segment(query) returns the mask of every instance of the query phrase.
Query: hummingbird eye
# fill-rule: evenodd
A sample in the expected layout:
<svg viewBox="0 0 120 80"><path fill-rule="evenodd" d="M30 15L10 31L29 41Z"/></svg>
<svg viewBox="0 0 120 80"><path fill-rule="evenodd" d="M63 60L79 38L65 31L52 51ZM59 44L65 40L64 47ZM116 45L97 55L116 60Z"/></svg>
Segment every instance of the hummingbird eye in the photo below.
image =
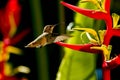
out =
<svg viewBox="0 0 120 80"><path fill-rule="evenodd" d="M52 28L54 26L51 25L48 27Z"/></svg>
<svg viewBox="0 0 120 80"><path fill-rule="evenodd" d="M52 33L54 26L52 25L47 25L46 27L45 25L43 32L45 32Z"/></svg>

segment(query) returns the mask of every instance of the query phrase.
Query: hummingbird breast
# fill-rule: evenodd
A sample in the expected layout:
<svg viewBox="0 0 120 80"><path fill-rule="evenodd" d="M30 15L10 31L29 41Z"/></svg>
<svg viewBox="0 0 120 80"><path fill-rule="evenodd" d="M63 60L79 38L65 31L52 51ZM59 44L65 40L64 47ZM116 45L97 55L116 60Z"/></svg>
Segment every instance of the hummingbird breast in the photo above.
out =
<svg viewBox="0 0 120 80"><path fill-rule="evenodd" d="M52 36L52 33L51 33L47 35L46 36L47 44L50 44L54 42L55 38L55 37Z"/></svg>

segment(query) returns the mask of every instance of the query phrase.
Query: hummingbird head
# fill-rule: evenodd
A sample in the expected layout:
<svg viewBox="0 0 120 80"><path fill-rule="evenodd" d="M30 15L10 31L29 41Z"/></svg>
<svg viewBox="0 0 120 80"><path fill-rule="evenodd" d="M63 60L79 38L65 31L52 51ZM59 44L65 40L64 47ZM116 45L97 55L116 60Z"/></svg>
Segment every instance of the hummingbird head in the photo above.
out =
<svg viewBox="0 0 120 80"><path fill-rule="evenodd" d="M52 33L54 28L56 25L46 25L44 28L43 32Z"/></svg>

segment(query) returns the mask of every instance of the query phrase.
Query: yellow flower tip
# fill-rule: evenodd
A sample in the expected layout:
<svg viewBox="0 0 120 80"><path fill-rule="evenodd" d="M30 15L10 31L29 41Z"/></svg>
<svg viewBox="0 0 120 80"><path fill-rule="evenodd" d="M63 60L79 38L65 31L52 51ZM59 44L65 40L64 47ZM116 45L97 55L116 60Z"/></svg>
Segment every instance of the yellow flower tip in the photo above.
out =
<svg viewBox="0 0 120 80"><path fill-rule="evenodd" d="M87 33L95 34L96 36L96 31L94 29L88 28L72 28L73 30L84 31L89 32Z"/></svg>
<svg viewBox="0 0 120 80"><path fill-rule="evenodd" d="M101 50L102 50L102 48L97 46L92 46L94 47L90 47L90 49Z"/></svg>
<svg viewBox="0 0 120 80"><path fill-rule="evenodd" d="M103 51L103 55L104 55L106 61L110 59L110 55L112 48L112 46L110 44L108 47L105 45L100 46L102 47L98 47L94 46L90 48L93 49L94 49Z"/></svg>
<svg viewBox="0 0 120 80"><path fill-rule="evenodd" d="M80 3L90 2L94 4L94 5L99 9L94 11L97 12L95 11L100 11L106 13L108 12L104 9L104 1L100 0L81 0Z"/></svg>
<svg viewBox="0 0 120 80"><path fill-rule="evenodd" d="M114 29L120 29L120 25L116 25L118 26L114 27Z"/></svg>
<svg viewBox="0 0 120 80"><path fill-rule="evenodd" d="M101 12L106 13L108 12L104 9L100 9Z"/></svg>
<svg viewBox="0 0 120 80"><path fill-rule="evenodd" d="M88 32L86 32L87 38L89 39L90 43L95 44L99 44L99 41L96 40L92 38Z"/></svg>
<svg viewBox="0 0 120 80"><path fill-rule="evenodd" d="M91 2L93 2L93 0L81 0L80 3Z"/></svg>
<svg viewBox="0 0 120 80"><path fill-rule="evenodd" d="M12 64L11 64L7 62L6 64L5 62L5 67L4 71L5 75L10 76L14 75L13 74L12 68Z"/></svg>
<svg viewBox="0 0 120 80"><path fill-rule="evenodd" d="M103 52L105 59L105 60L109 60L110 59L110 55L112 47L110 44L108 47L105 45L103 45L99 47L94 46L89 49L94 49L103 51Z"/></svg>
<svg viewBox="0 0 120 80"><path fill-rule="evenodd" d="M0 51L0 62L4 61L8 61L10 57L9 53L3 54L3 51Z"/></svg>
<svg viewBox="0 0 120 80"><path fill-rule="evenodd" d="M101 45L102 44L104 40L104 37L106 30L99 30L98 32L100 40Z"/></svg>
<svg viewBox="0 0 120 80"><path fill-rule="evenodd" d="M88 28L73 28L73 30L83 31L87 32L91 34L95 37L97 37L98 36L96 31L94 29Z"/></svg>
<svg viewBox="0 0 120 80"><path fill-rule="evenodd" d="M83 44L84 42L85 44L84 38L83 40L83 35L87 32L83 32L80 34L80 38Z"/></svg>
<svg viewBox="0 0 120 80"><path fill-rule="evenodd" d="M11 53L19 55L22 53L22 52L23 51L18 48L12 46L8 46L7 49L8 52Z"/></svg>
<svg viewBox="0 0 120 80"><path fill-rule="evenodd" d="M19 66L14 70L15 73L19 73L19 72L27 74L30 73L30 68L29 68L25 66L21 66L23 65Z"/></svg>
<svg viewBox="0 0 120 80"><path fill-rule="evenodd" d="M102 4L101 0L81 0L80 3L90 2L94 4L98 9L103 10L102 6L100 5Z"/></svg>
<svg viewBox="0 0 120 80"><path fill-rule="evenodd" d="M80 28L72 28L72 30L84 31L86 29Z"/></svg>
<svg viewBox="0 0 120 80"><path fill-rule="evenodd" d="M11 26L10 30L9 35L12 37L15 33L17 29L16 24L15 22L13 13L11 11L11 14L9 16L10 28Z"/></svg>
<svg viewBox="0 0 120 80"><path fill-rule="evenodd" d="M118 25L118 22L120 18L120 16L115 13L112 13L113 23L113 28L116 29L120 27L120 25Z"/></svg>
<svg viewBox="0 0 120 80"><path fill-rule="evenodd" d="M83 32L92 34L95 39L89 37L91 36L87 34L88 39L92 42L96 44L101 44L97 33L94 29L88 28L72 28L72 30L76 31L74 30L81 31L85 31Z"/></svg>
<svg viewBox="0 0 120 80"><path fill-rule="evenodd" d="M91 2L95 4L99 1L95 0L81 0L80 2L82 3L87 2Z"/></svg>
<svg viewBox="0 0 120 80"><path fill-rule="evenodd" d="M106 45L102 45L103 49L103 53L106 60L106 61L109 60L110 60L110 55L112 48L112 46L110 45L107 47Z"/></svg>

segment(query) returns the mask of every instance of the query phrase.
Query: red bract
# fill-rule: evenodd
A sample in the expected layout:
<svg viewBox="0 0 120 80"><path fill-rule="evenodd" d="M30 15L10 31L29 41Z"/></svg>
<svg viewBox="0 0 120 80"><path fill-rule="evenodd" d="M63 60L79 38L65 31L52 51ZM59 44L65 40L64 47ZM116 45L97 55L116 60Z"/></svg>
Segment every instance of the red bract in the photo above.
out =
<svg viewBox="0 0 120 80"><path fill-rule="evenodd" d="M110 13L110 1L112 0L104 0L104 7L107 12Z"/></svg>
<svg viewBox="0 0 120 80"><path fill-rule="evenodd" d="M11 37L11 41L10 45L14 45L23 39L23 37L27 35L30 31L30 29L25 29L25 30L21 32L12 38Z"/></svg>
<svg viewBox="0 0 120 80"><path fill-rule="evenodd" d="M4 80L23 80L25 79L14 77L16 76L5 76ZM27 80L26 78L25 80Z"/></svg>
<svg viewBox="0 0 120 80"><path fill-rule="evenodd" d="M120 55L117 56L109 61L107 61L108 67L112 69L115 68L120 65Z"/></svg>
<svg viewBox="0 0 120 80"><path fill-rule="evenodd" d="M5 76L5 79L3 80L21 80L15 77Z"/></svg>
<svg viewBox="0 0 120 80"><path fill-rule="evenodd" d="M98 46L100 45L88 44L82 44L84 45L80 44L69 44L61 42L57 42L55 43L61 46L62 46L75 50L86 52L94 53L98 53L99 51L100 50L91 49L89 48L94 46Z"/></svg>
<svg viewBox="0 0 120 80"><path fill-rule="evenodd" d="M7 5L5 9L6 10L6 15L8 15L9 16L11 13L13 13L15 20L16 25L18 25L20 21L20 17L21 17L20 15L21 15L21 6L19 5L18 0L9 0L8 4ZM16 27L17 27L17 26Z"/></svg>
<svg viewBox="0 0 120 80"><path fill-rule="evenodd" d="M89 17L88 17L95 18L95 19L102 19L106 21L106 23L108 23L111 24L111 25L110 25L107 27L108 29L112 29L112 20L110 15L108 7L109 8L109 3L107 3L107 1L105 2L107 5L106 7L107 9L105 11L101 11L101 10L90 10L90 9L85 9L72 5L62 1L61 4L76 12L78 12L79 13ZM109 0L108 0L109 1Z"/></svg>
<svg viewBox="0 0 120 80"><path fill-rule="evenodd" d="M104 38L104 42L103 43L107 45L109 45L111 38L114 36L120 37L120 29L110 29L106 30L106 33Z"/></svg>
<svg viewBox="0 0 120 80"><path fill-rule="evenodd" d="M20 13L21 15L20 11L21 13L21 8L18 2L18 0L8 0L8 2L5 8L1 9L0 12L0 27L1 33L2 33L4 37L8 37L9 36L9 32L10 32L12 25L11 27L10 20L10 16L13 16L14 18L14 20L17 26L16 27L18 26L20 19Z"/></svg>

